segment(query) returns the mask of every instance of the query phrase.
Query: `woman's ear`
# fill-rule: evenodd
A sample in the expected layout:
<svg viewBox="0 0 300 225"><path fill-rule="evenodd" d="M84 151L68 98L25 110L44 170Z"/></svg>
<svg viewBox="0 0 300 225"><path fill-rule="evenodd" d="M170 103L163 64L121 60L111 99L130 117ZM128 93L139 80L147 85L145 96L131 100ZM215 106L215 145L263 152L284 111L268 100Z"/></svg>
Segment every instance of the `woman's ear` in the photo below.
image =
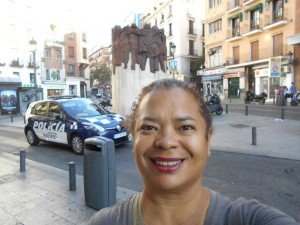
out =
<svg viewBox="0 0 300 225"><path fill-rule="evenodd" d="M208 158L211 154L211 140L215 130L214 128L211 128L208 133L207 136L207 152Z"/></svg>

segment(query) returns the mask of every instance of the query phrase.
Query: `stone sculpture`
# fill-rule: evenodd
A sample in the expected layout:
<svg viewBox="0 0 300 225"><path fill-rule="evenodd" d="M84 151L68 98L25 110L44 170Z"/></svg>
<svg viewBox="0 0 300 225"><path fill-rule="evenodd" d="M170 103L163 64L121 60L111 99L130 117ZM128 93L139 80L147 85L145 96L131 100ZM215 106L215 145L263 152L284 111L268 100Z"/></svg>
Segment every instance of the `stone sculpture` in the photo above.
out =
<svg viewBox="0 0 300 225"><path fill-rule="evenodd" d="M129 55L131 55L131 62L130 69L135 70L135 64L140 65L141 70L145 71L145 67L148 59L150 64L150 70L153 74L160 69L164 72L166 71L165 62L167 58L166 37L163 30L155 26L151 28L149 24L145 24L142 29L138 29L136 25L132 24L130 27L126 26L122 28L119 26L115 26L112 30L112 54L113 72L115 73L116 66L121 66L124 62L124 68L127 69L129 59Z"/></svg>

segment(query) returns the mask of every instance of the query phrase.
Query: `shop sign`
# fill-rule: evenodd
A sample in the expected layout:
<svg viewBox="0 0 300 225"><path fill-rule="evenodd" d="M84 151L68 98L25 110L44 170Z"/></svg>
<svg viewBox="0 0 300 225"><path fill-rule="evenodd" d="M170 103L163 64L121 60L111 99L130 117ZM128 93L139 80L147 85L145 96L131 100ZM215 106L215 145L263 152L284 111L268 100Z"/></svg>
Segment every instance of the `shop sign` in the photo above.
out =
<svg viewBox="0 0 300 225"><path fill-rule="evenodd" d="M47 86L46 84L47 89L57 89L55 90L60 89L64 89L67 87L64 85L52 85L48 84Z"/></svg>
<svg viewBox="0 0 300 225"><path fill-rule="evenodd" d="M208 76L202 76L202 81L204 82L205 81L218 80L222 79L222 75L212 75Z"/></svg>
<svg viewBox="0 0 300 225"><path fill-rule="evenodd" d="M227 69L225 68L219 68L221 69L209 70L204 70L206 71L202 70L200 71L200 75L202 76L217 75L221 75L227 72Z"/></svg>
<svg viewBox="0 0 300 225"><path fill-rule="evenodd" d="M255 72L255 77L268 77L270 73L269 70L269 68L264 68L266 69L256 69Z"/></svg>
<svg viewBox="0 0 300 225"><path fill-rule="evenodd" d="M280 77L281 75L281 58L270 58L269 66L270 74L269 72L270 77Z"/></svg>

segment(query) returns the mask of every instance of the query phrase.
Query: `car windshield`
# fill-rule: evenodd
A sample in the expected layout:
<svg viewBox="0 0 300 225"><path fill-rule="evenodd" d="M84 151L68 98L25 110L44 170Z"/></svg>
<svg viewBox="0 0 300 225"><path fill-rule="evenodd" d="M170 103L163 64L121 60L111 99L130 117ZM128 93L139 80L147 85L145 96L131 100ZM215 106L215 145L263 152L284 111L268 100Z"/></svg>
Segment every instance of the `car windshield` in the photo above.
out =
<svg viewBox="0 0 300 225"><path fill-rule="evenodd" d="M104 115L108 114L108 112L100 107L90 100L88 99L80 98L76 98L78 99L73 99L61 103L62 107L66 112L68 114L72 117L93 117L97 116Z"/></svg>

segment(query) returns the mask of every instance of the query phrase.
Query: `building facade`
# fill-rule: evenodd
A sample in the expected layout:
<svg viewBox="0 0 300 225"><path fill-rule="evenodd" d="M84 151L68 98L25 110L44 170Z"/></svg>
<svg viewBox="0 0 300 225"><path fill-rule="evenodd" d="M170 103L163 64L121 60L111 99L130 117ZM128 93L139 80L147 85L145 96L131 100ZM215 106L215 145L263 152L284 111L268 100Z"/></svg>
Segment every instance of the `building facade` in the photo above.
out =
<svg viewBox="0 0 300 225"><path fill-rule="evenodd" d="M202 55L203 44L202 25L202 20L204 17L204 10L200 0L191 0L187 1L183 0L169 0L167 1L157 1L150 12L142 18L142 26L146 23L164 30L166 36L167 52L168 57L167 60L167 64L169 76L177 79L189 81L191 76L190 68L191 60L195 59ZM176 50L174 56L171 49L172 44L176 45ZM201 11L202 8L203 14Z"/></svg>
<svg viewBox="0 0 300 225"><path fill-rule="evenodd" d="M278 86L289 86L295 80L294 71L294 47L287 44L287 38L291 35L295 34L295 18L296 0L230 0L226 1L212 0L207 0L206 10L207 9L205 28L207 33L205 40L206 54L206 69L201 71L202 79L205 84L206 89L206 93L211 92L220 94L224 98L244 98L246 91L251 90L257 94L264 92L268 94L268 98L274 99L275 95L275 88Z"/></svg>
<svg viewBox="0 0 300 225"><path fill-rule="evenodd" d="M66 83L66 94L72 95L76 95L82 97L87 97L87 84L89 81L88 75L85 71L89 64L88 59L87 45L86 38L86 34L78 32L73 32L64 35L65 51L65 61Z"/></svg>

